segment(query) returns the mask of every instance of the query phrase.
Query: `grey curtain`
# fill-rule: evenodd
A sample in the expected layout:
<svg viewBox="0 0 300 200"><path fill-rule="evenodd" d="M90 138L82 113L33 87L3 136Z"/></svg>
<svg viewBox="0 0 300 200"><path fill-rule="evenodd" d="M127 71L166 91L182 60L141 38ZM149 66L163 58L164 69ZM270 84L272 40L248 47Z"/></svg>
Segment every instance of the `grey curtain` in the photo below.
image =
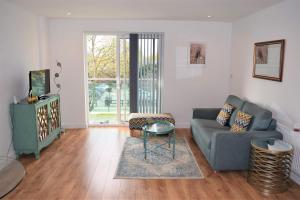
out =
<svg viewBox="0 0 300 200"><path fill-rule="evenodd" d="M161 100L162 72L163 50L163 33L139 33L137 34L130 34L130 112L151 113L161 113Z"/></svg>
<svg viewBox="0 0 300 200"><path fill-rule="evenodd" d="M138 106L137 108L138 102L137 104L138 100L138 34L130 34L129 36L130 40L129 45L129 52L130 50L129 57L130 69L129 73L130 77L129 76L130 82L130 113L133 113L138 112Z"/></svg>

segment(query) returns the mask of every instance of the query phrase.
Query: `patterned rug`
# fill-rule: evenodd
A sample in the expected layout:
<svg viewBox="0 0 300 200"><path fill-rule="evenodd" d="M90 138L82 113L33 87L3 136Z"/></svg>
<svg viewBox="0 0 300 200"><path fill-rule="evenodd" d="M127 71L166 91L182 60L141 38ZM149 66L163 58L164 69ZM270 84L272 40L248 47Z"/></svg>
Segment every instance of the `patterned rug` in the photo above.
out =
<svg viewBox="0 0 300 200"><path fill-rule="evenodd" d="M144 155L143 140L139 138L130 137L126 139L116 172L115 177L113 178L120 179L200 179L204 177L186 141L184 138L176 138L176 150L175 159L172 159L172 153L167 150L159 148L154 151L147 154L147 160L144 160ZM148 148L153 148L155 143L161 141L161 138L151 138L148 144ZM169 147L166 144L165 148Z"/></svg>

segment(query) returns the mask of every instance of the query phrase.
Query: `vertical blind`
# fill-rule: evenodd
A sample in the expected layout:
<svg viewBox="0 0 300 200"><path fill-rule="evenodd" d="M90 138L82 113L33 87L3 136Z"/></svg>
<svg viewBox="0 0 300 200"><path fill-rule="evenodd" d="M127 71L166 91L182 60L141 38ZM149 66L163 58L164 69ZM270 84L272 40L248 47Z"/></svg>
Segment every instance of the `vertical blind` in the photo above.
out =
<svg viewBox="0 0 300 200"><path fill-rule="evenodd" d="M138 67L137 65L138 73L137 86L138 90L137 95L137 108L138 112L143 113L161 113L161 98L162 68L162 64L163 50L162 52L163 44L163 33L139 33L138 36Z"/></svg>

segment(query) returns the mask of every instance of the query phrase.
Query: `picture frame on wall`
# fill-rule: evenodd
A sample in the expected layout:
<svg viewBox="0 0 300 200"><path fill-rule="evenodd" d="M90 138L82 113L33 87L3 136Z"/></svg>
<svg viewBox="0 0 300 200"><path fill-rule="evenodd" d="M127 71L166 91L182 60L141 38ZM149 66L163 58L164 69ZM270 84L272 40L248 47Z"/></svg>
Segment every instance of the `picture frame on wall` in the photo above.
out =
<svg viewBox="0 0 300 200"><path fill-rule="evenodd" d="M284 62L285 40L275 40L273 41L261 42L255 43L254 48L254 52L253 59L254 57L253 72L253 77L263 79L275 81L282 82L283 72Z"/></svg>
<svg viewBox="0 0 300 200"><path fill-rule="evenodd" d="M190 44L189 53L189 64L192 65L205 65L206 63L206 46L205 44L197 43L192 43Z"/></svg>

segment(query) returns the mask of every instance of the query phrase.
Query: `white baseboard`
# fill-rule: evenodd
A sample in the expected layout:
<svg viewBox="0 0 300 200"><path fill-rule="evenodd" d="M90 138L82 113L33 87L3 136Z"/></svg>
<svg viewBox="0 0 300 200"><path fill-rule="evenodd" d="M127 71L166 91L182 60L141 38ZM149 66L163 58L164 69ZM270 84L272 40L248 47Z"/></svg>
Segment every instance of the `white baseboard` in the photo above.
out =
<svg viewBox="0 0 300 200"><path fill-rule="evenodd" d="M291 172L290 178L299 185L300 185L300 176L297 174L293 172Z"/></svg>
<svg viewBox="0 0 300 200"><path fill-rule="evenodd" d="M66 123L62 123L62 128L67 129L72 129L83 128L87 128L87 125L85 124L76 124Z"/></svg>
<svg viewBox="0 0 300 200"><path fill-rule="evenodd" d="M175 122L176 128L190 128L190 122Z"/></svg>
<svg viewBox="0 0 300 200"><path fill-rule="evenodd" d="M8 156L9 158L16 159L16 155L14 150L12 151L8 154Z"/></svg>

